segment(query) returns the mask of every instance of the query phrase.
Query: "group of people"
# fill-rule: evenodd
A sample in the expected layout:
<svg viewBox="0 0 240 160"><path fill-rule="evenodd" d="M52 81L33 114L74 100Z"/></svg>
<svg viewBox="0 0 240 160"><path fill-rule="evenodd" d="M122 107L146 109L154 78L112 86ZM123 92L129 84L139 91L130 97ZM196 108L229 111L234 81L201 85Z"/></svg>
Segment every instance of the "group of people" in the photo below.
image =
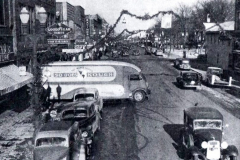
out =
<svg viewBox="0 0 240 160"><path fill-rule="evenodd" d="M60 56L59 61L77 61L92 60L99 60L102 56L104 53L103 54L103 49L101 48L97 49L94 49L90 51L86 52L74 53L66 53L64 52L60 53Z"/></svg>

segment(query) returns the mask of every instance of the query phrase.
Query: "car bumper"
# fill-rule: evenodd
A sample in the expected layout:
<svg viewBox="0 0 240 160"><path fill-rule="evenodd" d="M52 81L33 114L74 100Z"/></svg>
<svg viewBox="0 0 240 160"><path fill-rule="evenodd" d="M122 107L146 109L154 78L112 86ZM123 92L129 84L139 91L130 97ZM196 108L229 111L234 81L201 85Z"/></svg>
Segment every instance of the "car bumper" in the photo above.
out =
<svg viewBox="0 0 240 160"><path fill-rule="evenodd" d="M183 87L188 88L193 88L200 87L202 85L198 84L184 84Z"/></svg>

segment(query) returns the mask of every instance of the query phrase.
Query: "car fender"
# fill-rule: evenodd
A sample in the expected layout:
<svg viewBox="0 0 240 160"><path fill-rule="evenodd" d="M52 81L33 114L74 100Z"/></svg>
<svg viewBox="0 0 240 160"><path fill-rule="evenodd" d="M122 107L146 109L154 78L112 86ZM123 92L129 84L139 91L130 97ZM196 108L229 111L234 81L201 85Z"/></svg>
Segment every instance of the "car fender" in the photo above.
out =
<svg viewBox="0 0 240 160"><path fill-rule="evenodd" d="M144 92L146 96L147 94L147 90L143 88L137 88L133 90L132 89L132 94L136 91L138 91L139 90Z"/></svg>
<svg viewBox="0 0 240 160"><path fill-rule="evenodd" d="M195 146L191 146L188 150L188 156L198 156L198 155L204 159L205 160L207 160L204 154Z"/></svg>
<svg viewBox="0 0 240 160"><path fill-rule="evenodd" d="M238 156L238 148L237 150L236 146L232 145L230 145L226 148L228 149L223 149L222 151L222 155L236 156Z"/></svg>

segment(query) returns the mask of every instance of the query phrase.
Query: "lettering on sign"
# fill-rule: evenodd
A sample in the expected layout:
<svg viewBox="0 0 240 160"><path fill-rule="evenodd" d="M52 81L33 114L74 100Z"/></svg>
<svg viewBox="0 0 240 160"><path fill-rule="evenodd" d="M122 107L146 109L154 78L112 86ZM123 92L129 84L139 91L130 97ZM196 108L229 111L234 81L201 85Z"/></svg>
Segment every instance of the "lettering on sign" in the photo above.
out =
<svg viewBox="0 0 240 160"><path fill-rule="evenodd" d="M78 74L76 73L54 73L54 77L59 77L57 78L66 77L78 77Z"/></svg>
<svg viewBox="0 0 240 160"><path fill-rule="evenodd" d="M87 73L87 77L114 77L114 73L112 72L94 72L96 73L93 72L91 73Z"/></svg>

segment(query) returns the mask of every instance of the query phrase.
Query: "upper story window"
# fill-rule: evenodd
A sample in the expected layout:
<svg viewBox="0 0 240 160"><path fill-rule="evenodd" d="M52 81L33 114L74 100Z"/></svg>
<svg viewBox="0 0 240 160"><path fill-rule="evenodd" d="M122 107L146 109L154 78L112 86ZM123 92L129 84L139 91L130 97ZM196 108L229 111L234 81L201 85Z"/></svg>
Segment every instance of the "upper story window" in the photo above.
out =
<svg viewBox="0 0 240 160"><path fill-rule="evenodd" d="M0 25L5 25L5 13L4 0L0 0Z"/></svg>

